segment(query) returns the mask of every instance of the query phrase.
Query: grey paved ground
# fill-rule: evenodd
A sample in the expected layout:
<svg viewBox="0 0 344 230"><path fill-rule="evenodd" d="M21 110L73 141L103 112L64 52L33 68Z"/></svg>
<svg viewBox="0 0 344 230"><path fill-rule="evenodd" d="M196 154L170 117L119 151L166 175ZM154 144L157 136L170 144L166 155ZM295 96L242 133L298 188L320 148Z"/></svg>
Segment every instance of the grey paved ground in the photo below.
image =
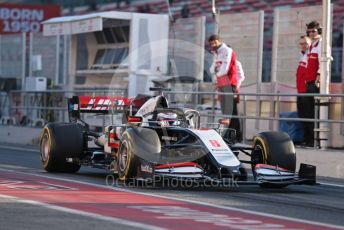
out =
<svg viewBox="0 0 344 230"><path fill-rule="evenodd" d="M272 214L331 224L339 225L344 227L344 187L344 180L321 177L320 182L328 184L335 184L335 186L325 185L325 184L314 186L293 186L283 189L263 189L253 185L235 187L217 188L206 188L202 187L190 188L168 188L164 187L152 188L126 188L129 190L175 198L226 206ZM47 219L57 225L67 220L69 214L60 214L57 219L50 217L55 215L53 211L45 212L39 208L18 204L12 203L4 209L0 207L0 217L4 218L13 224L13 228L8 229L19 229L23 226L25 221L30 220L33 226L39 226L39 223L45 219L40 216L42 212L47 213ZM14 169L24 172L30 172L47 175L41 168L38 151L11 150L0 147L0 168ZM100 170L86 168L82 168L80 172L74 175L60 174L48 174L57 178L66 178L80 181L84 181L95 184L105 185L105 181L106 173ZM21 218L27 209L34 210L27 216ZM97 220L90 220L89 226L97 223ZM103 229L111 229L109 225L103 225ZM314 152L316 155L322 158L321 153ZM46 226L39 228L31 228L34 229L47 229ZM76 217L83 221L85 217ZM338 152L339 159L342 153ZM0 224L0 230L4 229ZM70 221L77 224L77 221ZM309 150L300 150L303 152ZM0 223L4 223L0 219ZM118 186L124 186L120 184Z"/></svg>
<svg viewBox="0 0 344 230"><path fill-rule="evenodd" d="M117 229L135 229L135 228L113 223L112 222L75 214L68 213L43 207L38 205L29 204L17 202L12 199L9 199L0 197L0 230L54 230L69 229L77 230L94 229L100 230Z"/></svg>

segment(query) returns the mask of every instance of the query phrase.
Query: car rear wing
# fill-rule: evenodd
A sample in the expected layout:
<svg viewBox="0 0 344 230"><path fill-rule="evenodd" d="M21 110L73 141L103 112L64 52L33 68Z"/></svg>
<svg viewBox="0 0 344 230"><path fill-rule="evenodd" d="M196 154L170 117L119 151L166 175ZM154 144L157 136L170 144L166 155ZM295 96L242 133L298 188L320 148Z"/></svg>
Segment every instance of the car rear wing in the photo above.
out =
<svg viewBox="0 0 344 230"><path fill-rule="evenodd" d="M72 98L68 98L68 112L70 120L80 119L80 113L90 113L103 114L107 114L112 113L110 114L122 113L128 110L131 104L131 99L126 97L120 97L98 96L93 97L91 96L73 96Z"/></svg>
<svg viewBox="0 0 344 230"><path fill-rule="evenodd" d="M136 112L151 96L149 95L138 94L135 98L132 98L120 96L73 96L72 98L68 98L68 107L69 119L70 121L75 120L80 120L80 113L110 114L114 114L130 112L129 114L135 114Z"/></svg>

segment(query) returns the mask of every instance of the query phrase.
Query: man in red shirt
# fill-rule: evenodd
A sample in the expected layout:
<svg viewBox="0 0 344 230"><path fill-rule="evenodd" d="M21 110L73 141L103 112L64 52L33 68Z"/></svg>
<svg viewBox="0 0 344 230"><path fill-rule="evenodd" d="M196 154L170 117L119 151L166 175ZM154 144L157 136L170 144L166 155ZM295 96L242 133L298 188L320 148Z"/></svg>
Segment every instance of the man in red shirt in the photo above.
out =
<svg viewBox="0 0 344 230"><path fill-rule="evenodd" d="M319 93L320 68L321 46L321 40L322 42L321 33L321 29L320 24L316 21L312 21L307 25L307 34L312 41L307 55L307 66L305 74L305 80L307 89L306 93ZM307 111L306 118L315 118L315 113L314 109L315 105L315 100L313 96L305 97L305 101L304 105L307 106L305 109ZM307 122L306 131L305 137L307 137L306 144L309 146L314 146L314 122Z"/></svg>
<svg viewBox="0 0 344 230"><path fill-rule="evenodd" d="M218 35L211 35L208 40L214 54L214 60L210 70L211 73L215 74L216 78L216 85L218 92L227 93L232 93L237 92L238 83L237 68L236 59L236 55L233 49L229 47L224 43L223 43ZM237 104L235 100L233 95L220 95L220 102L222 114L229 115L238 115L237 108ZM230 122L228 127L236 130L237 134L237 141L241 141L240 122L238 118L231 118Z"/></svg>
<svg viewBox="0 0 344 230"><path fill-rule="evenodd" d="M311 40L312 42L307 55L308 57L306 75L305 73L305 78L307 85L307 89L308 91L312 91L312 93L319 93L320 67L321 45L322 41L321 32L321 29L319 24L317 21L313 21L308 24L307 25L307 35Z"/></svg>
<svg viewBox="0 0 344 230"><path fill-rule="evenodd" d="M299 40L300 53L299 54L299 62L298 67L296 73L296 82L297 92L300 93L306 93L307 91L306 79L305 73L306 75L307 67L308 53L311 42L310 38L304 35L302 35ZM309 107L307 103L308 97L302 96L297 96L297 105L298 117L301 118L307 118L308 110L314 109ZM304 127L304 140L306 145L308 145L312 140L312 136L309 134L313 132L311 127L309 127L309 122L302 122Z"/></svg>

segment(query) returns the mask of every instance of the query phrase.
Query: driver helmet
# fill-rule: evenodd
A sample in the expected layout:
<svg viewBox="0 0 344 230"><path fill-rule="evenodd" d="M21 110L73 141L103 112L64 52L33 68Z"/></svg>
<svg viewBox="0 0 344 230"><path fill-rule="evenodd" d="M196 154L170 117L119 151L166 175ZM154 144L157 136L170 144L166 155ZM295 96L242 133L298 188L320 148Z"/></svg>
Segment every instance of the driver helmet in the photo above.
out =
<svg viewBox="0 0 344 230"><path fill-rule="evenodd" d="M158 113L157 117L158 125L163 126L161 127L172 126L176 126L180 124L180 121L178 121L177 116L177 114L169 112L165 112L161 113Z"/></svg>

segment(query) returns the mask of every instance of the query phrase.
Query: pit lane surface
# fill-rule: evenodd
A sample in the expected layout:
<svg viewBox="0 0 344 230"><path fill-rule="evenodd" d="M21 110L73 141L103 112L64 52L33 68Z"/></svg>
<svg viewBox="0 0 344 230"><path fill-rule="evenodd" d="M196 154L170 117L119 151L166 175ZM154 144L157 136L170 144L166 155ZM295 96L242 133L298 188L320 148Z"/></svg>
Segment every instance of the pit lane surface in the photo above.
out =
<svg viewBox="0 0 344 230"><path fill-rule="evenodd" d="M291 186L285 189L262 189L254 185L204 188L200 186L191 188L180 187L176 188L160 186L156 188L126 186L115 183L110 190L106 187L106 172L83 167L79 173L72 175L47 173L42 170L38 151L34 149L12 148L0 148L0 178L4 186L0 186L0 229L47 229L47 226L56 226L51 229L60 229L67 225L69 229L91 229L95 225L99 229L114 229L169 228L190 229L190 225L210 229L228 226L239 229L258 227L266 229L281 229L286 228L309 229L338 227L344 229L344 184L342 180L334 181L322 180L327 183L335 184L335 186L324 185L312 186ZM14 181L22 181L21 186L13 185ZM307 222L300 222L294 219L300 219ZM117 206L126 202L126 206ZM240 212L239 210L246 210L251 212ZM51 189L44 189L48 184ZM145 197L141 194L151 194ZM127 193L128 190L136 193Z"/></svg>

